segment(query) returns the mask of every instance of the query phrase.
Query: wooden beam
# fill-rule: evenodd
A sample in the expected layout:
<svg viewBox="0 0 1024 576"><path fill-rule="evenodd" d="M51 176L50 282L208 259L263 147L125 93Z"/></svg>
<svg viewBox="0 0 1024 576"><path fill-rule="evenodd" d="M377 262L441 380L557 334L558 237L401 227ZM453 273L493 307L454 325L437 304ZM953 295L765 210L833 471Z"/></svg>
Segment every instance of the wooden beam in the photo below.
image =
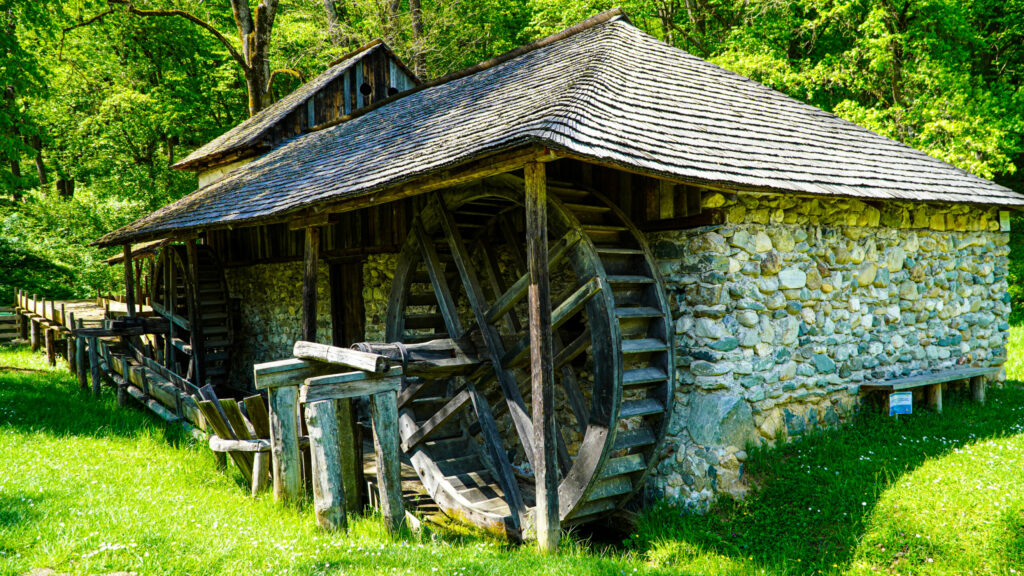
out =
<svg viewBox="0 0 1024 576"><path fill-rule="evenodd" d="M133 262L130 242L123 245L123 261L125 288L125 297L127 314L130 318L136 315L135 301L136 303L135 287L136 283L133 271Z"/></svg>
<svg viewBox="0 0 1024 576"><path fill-rule="evenodd" d="M313 226L305 228L304 271L302 290L302 312L301 339L315 343L317 328L317 280L319 261L320 235L320 228Z"/></svg>
<svg viewBox="0 0 1024 576"><path fill-rule="evenodd" d="M554 381L551 304L547 236L547 197L545 164L531 163L525 166L527 268L529 277L528 300L530 340L534 466L537 504L535 514L538 547L541 552L554 553L559 549L560 521L558 501L558 468L554 392Z"/></svg>
<svg viewBox="0 0 1024 576"><path fill-rule="evenodd" d="M401 387L401 368L395 368L382 377L370 377L364 372L359 371L308 378L300 391L300 402L308 403L331 399L337 400L355 398L388 392L397 392Z"/></svg>
<svg viewBox="0 0 1024 576"><path fill-rule="evenodd" d="M296 341L293 347L293 356L300 359L317 361L372 373L382 374L390 370L390 359L382 355L307 341Z"/></svg>

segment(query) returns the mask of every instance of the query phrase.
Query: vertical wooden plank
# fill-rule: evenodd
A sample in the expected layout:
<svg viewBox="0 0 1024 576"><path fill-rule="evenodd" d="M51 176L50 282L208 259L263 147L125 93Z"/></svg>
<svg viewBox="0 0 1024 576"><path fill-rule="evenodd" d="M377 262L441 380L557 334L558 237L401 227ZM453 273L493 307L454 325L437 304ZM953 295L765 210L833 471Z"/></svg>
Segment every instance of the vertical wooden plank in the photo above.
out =
<svg viewBox="0 0 1024 576"><path fill-rule="evenodd" d="M332 345L342 347L364 340L365 309L362 294L363 282L361 261L332 264L329 269L332 327ZM361 435L354 411L354 405L351 399L336 400L338 423L338 440L342 457L342 474L348 512L359 513L363 509L365 486L362 463L362 450Z"/></svg>
<svg viewBox="0 0 1024 576"><path fill-rule="evenodd" d="M327 530L347 529L344 484L342 480L342 456L338 441L338 423L335 400L324 400L305 404L306 425L309 433L310 451L312 459L312 486L316 519L319 526Z"/></svg>
<svg viewBox="0 0 1024 576"><path fill-rule="evenodd" d="M319 227L306 227L305 232L304 271L302 290L302 315L301 334L303 340L315 342L317 329L317 281L319 257L320 231Z"/></svg>
<svg viewBox="0 0 1024 576"><path fill-rule="evenodd" d="M55 336L55 328L46 328L44 333L45 351L47 362L50 366L56 366Z"/></svg>
<svg viewBox="0 0 1024 576"><path fill-rule="evenodd" d="M162 303L171 314L177 314L176 303L176 279L173 258L172 248L169 245L162 250L167 252L161 255L163 262L163 269L165 293L165 299ZM177 372L177 368L174 361L175 355L175 349L173 344L176 330L176 324L172 321L168 323L169 329L168 333L165 337L164 360L164 365L173 372Z"/></svg>
<svg viewBox="0 0 1024 576"><path fill-rule="evenodd" d="M98 346L98 340L95 336L88 339L88 353L92 387L92 392L95 397L99 397L101 390L100 372Z"/></svg>
<svg viewBox="0 0 1024 576"><path fill-rule="evenodd" d="M79 358L77 352L77 343L79 339L72 332L76 326L74 313L67 314L66 326L69 330L66 334L65 339L67 347L66 353L69 371L75 374L78 373Z"/></svg>
<svg viewBox="0 0 1024 576"><path fill-rule="evenodd" d="M32 352L37 352L40 348L40 324L38 320L33 317L30 321L30 343Z"/></svg>
<svg viewBox="0 0 1024 576"><path fill-rule="evenodd" d="M135 276L133 272L133 266L131 244L127 242L123 247L123 262L125 289L125 297L127 313L128 317L135 317L136 313L135 304Z"/></svg>
<svg viewBox="0 0 1024 576"><path fill-rule="evenodd" d="M272 464L272 470L275 500L279 502L290 503L297 502L302 494L302 473L298 429L298 386L283 386L268 389L269 398Z"/></svg>
<svg viewBox="0 0 1024 576"><path fill-rule="evenodd" d="M186 256L188 261L185 267L189 272L185 283L188 293L190 340L193 364L193 382L200 387L206 385L205 376L205 352L201 318L199 312L199 308L201 304L201 296L199 292L199 274L198 251L195 239L191 239L186 242Z"/></svg>
<svg viewBox="0 0 1024 576"><path fill-rule="evenodd" d="M386 523L391 531L396 531L402 526L405 516L402 496L398 428L397 395L394 391L374 395L370 397L375 452L379 487L380 507Z"/></svg>
<svg viewBox="0 0 1024 576"><path fill-rule="evenodd" d="M560 523L558 500L558 477L555 417L550 286L548 271L546 176L544 163L529 163L525 167L527 265L529 277L528 300L530 339L534 460L537 505L535 509L538 549L546 553L554 553L559 547Z"/></svg>

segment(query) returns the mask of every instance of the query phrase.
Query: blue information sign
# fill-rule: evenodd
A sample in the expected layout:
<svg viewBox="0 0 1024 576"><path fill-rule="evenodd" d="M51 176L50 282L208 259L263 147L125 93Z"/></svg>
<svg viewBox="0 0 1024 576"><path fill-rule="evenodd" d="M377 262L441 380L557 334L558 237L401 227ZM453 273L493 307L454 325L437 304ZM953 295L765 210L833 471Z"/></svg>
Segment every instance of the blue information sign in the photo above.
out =
<svg viewBox="0 0 1024 576"><path fill-rule="evenodd" d="M913 396L912 392L894 392L889 395L889 414L890 416L902 414L912 414L912 404Z"/></svg>

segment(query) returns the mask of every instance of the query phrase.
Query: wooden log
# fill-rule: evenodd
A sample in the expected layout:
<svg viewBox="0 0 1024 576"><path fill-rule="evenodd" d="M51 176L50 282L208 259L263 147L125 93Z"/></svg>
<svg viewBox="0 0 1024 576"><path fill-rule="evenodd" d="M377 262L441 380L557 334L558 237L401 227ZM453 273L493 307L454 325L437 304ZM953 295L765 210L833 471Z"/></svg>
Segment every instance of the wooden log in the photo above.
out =
<svg viewBox="0 0 1024 576"><path fill-rule="evenodd" d="M304 272L302 290L302 305L301 336L304 341L316 341L317 323L317 279L319 263L320 233L320 228L315 226L305 227Z"/></svg>
<svg viewBox="0 0 1024 576"><path fill-rule="evenodd" d="M211 450L215 452L236 452L259 453L268 453L272 450L269 439L226 439L216 434L210 436L208 443Z"/></svg>
<svg viewBox="0 0 1024 576"><path fill-rule="evenodd" d="M393 532L398 531L404 522L405 514L402 497L398 426L397 397L396 392L386 392L370 396L370 402L378 480L380 508L387 526Z"/></svg>
<svg viewBox="0 0 1024 576"><path fill-rule="evenodd" d="M298 502L302 494L302 465L298 437L298 386L278 386L269 389L271 442L272 452L272 469L275 501L290 503Z"/></svg>
<svg viewBox="0 0 1024 576"><path fill-rule="evenodd" d="M382 355L307 341L296 341L293 347L293 354L295 358L318 361L372 373L383 373L389 371L391 363L390 359Z"/></svg>
<svg viewBox="0 0 1024 576"><path fill-rule="evenodd" d="M52 328L46 328L44 332L45 351L47 362L51 367L56 365L55 334L55 330Z"/></svg>
<svg viewBox="0 0 1024 576"><path fill-rule="evenodd" d="M342 480L342 458L339 450L336 405L331 399L305 404L305 418L309 437L312 462L312 485L314 500L314 509L318 525L325 530L343 530L347 528L344 484Z"/></svg>
<svg viewBox="0 0 1024 576"><path fill-rule="evenodd" d="M98 398L101 392L101 380L99 360L98 339L91 336L88 340L88 353L91 377L93 395Z"/></svg>
<svg viewBox="0 0 1024 576"><path fill-rule="evenodd" d="M937 412L941 413L943 409L943 401L942 397L943 391L943 383L937 383L927 387L927 399L929 406Z"/></svg>
<svg viewBox="0 0 1024 576"><path fill-rule="evenodd" d="M539 163L530 163L525 166L527 264L529 279L528 298L532 395L533 444L536 499L535 518L538 548L542 553L554 553L559 549L560 521L558 501L558 468L555 414L552 321L547 239L547 200L545 166Z"/></svg>
<svg viewBox="0 0 1024 576"><path fill-rule="evenodd" d="M37 319L33 318L30 321L30 343L32 352L37 352L40 348L40 331L41 327L40 323Z"/></svg>

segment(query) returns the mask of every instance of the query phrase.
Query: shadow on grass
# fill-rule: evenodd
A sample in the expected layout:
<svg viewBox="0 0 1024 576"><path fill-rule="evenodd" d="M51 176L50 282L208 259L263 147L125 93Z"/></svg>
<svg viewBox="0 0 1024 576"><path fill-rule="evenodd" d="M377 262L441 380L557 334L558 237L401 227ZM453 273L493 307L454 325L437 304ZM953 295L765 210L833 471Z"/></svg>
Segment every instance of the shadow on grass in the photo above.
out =
<svg viewBox="0 0 1024 576"><path fill-rule="evenodd" d="M0 494L0 530L14 527L35 520L39 515L39 504L44 497L39 494Z"/></svg>
<svg viewBox="0 0 1024 576"><path fill-rule="evenodd" d="M1024 388L1012 382L1006 388L990 390L988 403L981 407L958 394L944 414L922 413L896 420L866 409L852 424L837 430L816 434L777 449L753 451L746 470L753 487L745 501L723 500L715 504L707 515L697 516L667 505L657 505L643 516L638 531L627 543L645 552L657 563L682 564L699 554L710 553L765 568L772 572L799 573L833 572L849 566L877 501L889 486L922 464L977 441L1016 434L1012 427L1021 421L1020 407L1024 405ZM1016 554L1024 550L1024 540Z"/></svg>
<svg viewBox="0 0 1024 576"><path fill-rule="evenodd" d="M17 432L34 433L48 433L61 436L118 437L133 437L144 431L163 430L165 439L174 446L186 440L183 430L175 426L165 426L162 420L140 410L118 408L113 392L105 388L99 399L94 398L89 390L81 389L70 373L60 370L40 370L15 366L0 367L0 427Z"/></svg>

